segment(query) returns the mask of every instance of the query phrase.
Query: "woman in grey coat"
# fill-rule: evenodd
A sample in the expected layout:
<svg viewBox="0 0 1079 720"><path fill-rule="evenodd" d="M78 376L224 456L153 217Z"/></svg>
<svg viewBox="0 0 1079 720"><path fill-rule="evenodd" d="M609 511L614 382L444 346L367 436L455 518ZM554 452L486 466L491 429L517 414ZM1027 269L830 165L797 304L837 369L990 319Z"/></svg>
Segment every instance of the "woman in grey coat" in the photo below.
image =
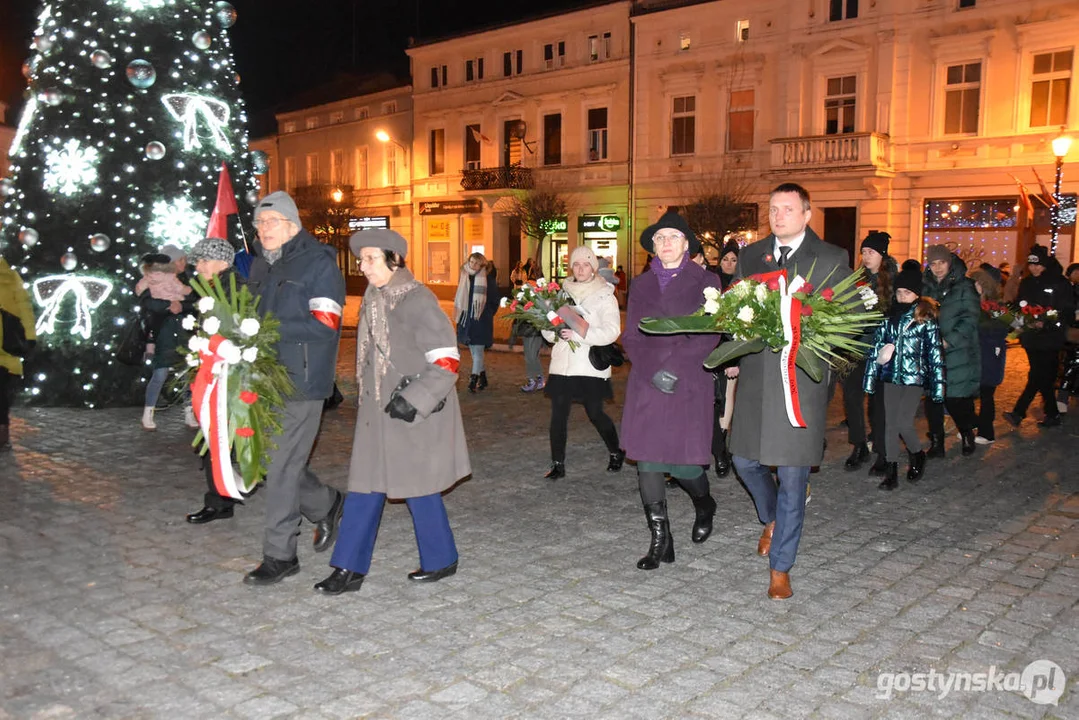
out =
<svg viewBox="0 0 1079 720"><path fill-rule="evenodd" d="M406 240L394 231L380 229L357 232L350 238L350 246L370 284L364 297L357 337L358 412L349 475L349 485L338 537L330 564L335 570L314 589L332 595L359 590L369 568L382 511L387 497L405 499L412 516L420 558L420 569L408 575L415 582L433 582L456 573L458 556L441 493L472 472L455 388L459 359L454 330L432 292L417 281L404 265L407 248Z"/></svg>

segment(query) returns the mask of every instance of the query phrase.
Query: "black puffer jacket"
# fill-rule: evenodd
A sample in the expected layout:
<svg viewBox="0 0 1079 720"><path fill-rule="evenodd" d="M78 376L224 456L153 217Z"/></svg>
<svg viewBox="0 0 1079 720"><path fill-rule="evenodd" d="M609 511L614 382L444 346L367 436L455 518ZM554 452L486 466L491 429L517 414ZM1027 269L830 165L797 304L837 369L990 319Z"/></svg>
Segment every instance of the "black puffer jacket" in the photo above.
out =
<svg viewBox="0 0 1079 720"><path fill-rule="evenodd" d="M1049 257L1041 274L1036 277L1032 275L1026 277L1020 282L1017 299L1021 302L1054 309L1058 311L1057 322L1047 323L1043 329L1023 333L1020 337L1021 344L1025 347L1038 350L1058 350L1064 347L1066 329L1074 318L1075 308L1074 292L1071 283L1064 278L1062 266L1055 258Z"/></svg>

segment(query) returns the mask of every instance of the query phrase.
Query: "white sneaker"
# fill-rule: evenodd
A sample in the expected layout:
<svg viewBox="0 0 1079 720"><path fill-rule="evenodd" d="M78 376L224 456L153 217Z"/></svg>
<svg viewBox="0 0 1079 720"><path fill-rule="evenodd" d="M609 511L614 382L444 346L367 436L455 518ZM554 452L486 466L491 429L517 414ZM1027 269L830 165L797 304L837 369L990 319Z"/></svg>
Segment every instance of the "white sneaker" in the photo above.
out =
<svg viewBox="0 0 1079 720"><path fill-rule="evenodd" d="M198 422L194 415L192 406L189 405L184 408L184 422L187 427L192 429L200 427Z"/></svg>
<svg viewBox="0 0 1079 720"><path fill-rule="evenodd" d="M1063 401L1058 400L1056 403L1057 407L1059 413L1063 414L1068 412L1068 403Z"/></svg>
<svg viewBox="0 0 1079 720"><path fill-rule="evenodd" d="M981 436L975 436L974 442L979 445L988 445L993 444L996 440L985 438Z"/></svg>
<svg viewBox="0 0 1079 720"><path fill-rule="evenodd" d="M156 430L156 425L154 419L155 408L151 406L149 407L144 407L144 410L141 422L143 429L148 431L152 431Z"/></svg>

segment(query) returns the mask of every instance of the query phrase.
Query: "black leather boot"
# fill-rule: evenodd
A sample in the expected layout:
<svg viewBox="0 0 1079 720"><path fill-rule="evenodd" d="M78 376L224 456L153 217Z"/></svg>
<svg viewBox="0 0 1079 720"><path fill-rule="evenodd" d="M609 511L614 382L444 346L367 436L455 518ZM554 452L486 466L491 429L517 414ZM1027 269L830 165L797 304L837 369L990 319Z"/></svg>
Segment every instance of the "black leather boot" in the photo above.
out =
<svg viewBox="0 0 1079 720"><path fill-rule="evenodd" d="M619 449L615 452L609 453L609 462L607 468L607 472L620 472L622 469L626 455L624 450Z"/></svg>
<svg viewBox="0 0 1079 720"><path fill-rule="evenodd" d="M732 466L730 453L725 449L719 456L714 457L715 469L716 475L721 478L729 475Z"/></svg>
<svg viewBox="0 0 1079 720"><path fill-rule="evenodd" d="M866 442L854 443L852 452L843 465L846 471L853 471L859 469L870 456L870 453Z"/></svg>
<svg viewBox="0 0 1079 720"><path fill-rule="evenodd" d="M893 491L898 485L898 462L891 462L887 464L887 469L883 480L879 483L878 488L882 490Z"/></svg>
<svg viewBox="0 0 1079 720"><path fill-rule="evenodd" d="M695 521L692 529L691 538L693 543L702 543L712 534L714 515L718 504L709 493L701 497L691 497L695 512Z"/></svg>
<svg viewBox="0 0 1079 720"><path fill-rule="evenodd" d="M931 445L927 452L927 457L932 458L945 458L944 434L929 433L928 435Z"/></svg>
<svg viewBox="0 0 1079 720"><path fill-rule="evenodd" d="M476 392L480 376L475 374L471 374L469 380L468 388L469 392L474 393Z"/></svg>
<svg viewBox="0 0 1079 720"><path fill-rule="evenodd" d="M658 568L661 563L673 563L675 558L667 511L667 505L665 501L644 505L646 517L651 534L651 543L647 555L641 558L636 564L639 569L649 570Z"/></svg>
<svg viewBox="0 0 1079 720"><path fill-rule="evenodd" d="M906 476L909 481L914 482L918 481L924 474L926 460L926 453L924 450L913 453L909 453L910 461L910 465Z"/></svg>
<svg viewBox="0 0 1079 720"><path fill-rule="evenodd" d="M868 476L883 476L887 469L887 464L883 452L881 452L877 457L875 461L869 470Z"/></svg>
<svg viewBox="0 0 1079 720"><path fill-rule="evenodd" d="M974 454L976 447L975 438L975 434L972 429L961 434L962 445L961 452L962 456L969 456Z"/></svg>
<svg viewBox="0 0 1079 720"><path fill-rule="evenodd" d="M545 473L544 478L553 481L565 477L565 472L564 463L559 461L553 461L549 470Z"/></svg>
<svg viewBox="0 0 1079 720"><path fill-rule="evenodd" d="M488 381L487 376L485 370L479 374L477 390L485 390L488 386Z"/></svg>

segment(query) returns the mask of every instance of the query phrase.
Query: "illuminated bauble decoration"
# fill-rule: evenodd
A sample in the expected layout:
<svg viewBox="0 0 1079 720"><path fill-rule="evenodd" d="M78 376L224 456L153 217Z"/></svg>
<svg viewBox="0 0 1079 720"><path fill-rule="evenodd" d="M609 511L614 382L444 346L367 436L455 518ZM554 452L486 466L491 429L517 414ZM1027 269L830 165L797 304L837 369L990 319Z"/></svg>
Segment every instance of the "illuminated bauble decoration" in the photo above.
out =
<svg viewBox="0 0 1079 720"><path fill-rule="evenodd" d="M212 38L208 32L202 30L195 32L192 38L192 42L199 50L206 50L211 46Z"/></svg>
<svg viewBox="0 0 1079 720"><path fill-rule="evenodd" d="M156 80L156 72L152 64L146 60L138 59L128 64L126 70L126 75L129 82L135 87L139 89L146 89L152 86Z"/></svg>
<svg viewBox="0 0 1079 720"><path fill-rule="evenodd" d="M39 234L37 230L33 228L23 228L20 232L18 237L21 243L28 248L36 245L39 239Z"/></svg>
<svg viewBox="0 0 1079 720"><path fill-rule="evenodd" d="M45 103L51 106L57 106L63 101L63 93L58 88L49 88L42 92L41 98Z"/></svg>
<svg viewBox="0 0 1079 720"><path fill-rule="evenodd" d="M90 236L90 247L96 252L103 252L109 248L111 241L109 237L101 233L98 233Z"/></svg>
<svg viewBox="0 0 1079 720"><path fill-rule="evenodd" d="M237 13L234 7L229 2L220 1L215 4L215 16L222 27L227 28L231 27L235 22L237 18Z"/></svg>
<svg viewBox="0 0 1079 720"><path fill-rule="evenodd" d="M97 49L90 54L91 63L97 68L104 69L111 67L113 60L111 54L105 50L101 49Z"/></svg>
<svg viewBox="0 0 1079 720"><path fill-rule="evenodd" d="M269 168L268 156L264 151L258 150L251 151L251 157L255 174L265 174Z"/></svg>
<svg viewBox="0 0 1079 720"><path fill-rule="evenodd" d="M53 36L41 35L36 35L34 38L34 46L39 52L44 53L48 52L53 46L55 39Z"/></svg>
<svg viewBox="0 0 1079 720"><path fill-rule="evenodd" d="M258 203L259 195L257 190L252 190L245 194L245 200L249 205L254 206Z"/></svg>
<svg viewBox="0 0 1079 720"><path fill-rule="evenodd" d="M13 195L15 192L14 182L9 178L4 178L0 178L0 197L5 197Z"/></svg>
<svg viewBox="0 0 1079 720"><path fill-rule="evenodd" d="M145 155L148 159L155 160L160 160L166 155L166 149L164 144L158 141L152 141L145 146Z"/></svg>
<svg viewBox="0 0 1079 720"><path fill-rule="evenodd" d="M68 252L61 257L61 265L65 271L69 271L74 270L78 264L78 259L74 253Z"/></svg>
<svg viewBox="0 0 1079 720"><path fill-rule="evenodd" d="M35 55L24 62L22 66L22 71L25 78L29 80L33 79L37 72L40 60L39 61L39 56Z"/></svg>

